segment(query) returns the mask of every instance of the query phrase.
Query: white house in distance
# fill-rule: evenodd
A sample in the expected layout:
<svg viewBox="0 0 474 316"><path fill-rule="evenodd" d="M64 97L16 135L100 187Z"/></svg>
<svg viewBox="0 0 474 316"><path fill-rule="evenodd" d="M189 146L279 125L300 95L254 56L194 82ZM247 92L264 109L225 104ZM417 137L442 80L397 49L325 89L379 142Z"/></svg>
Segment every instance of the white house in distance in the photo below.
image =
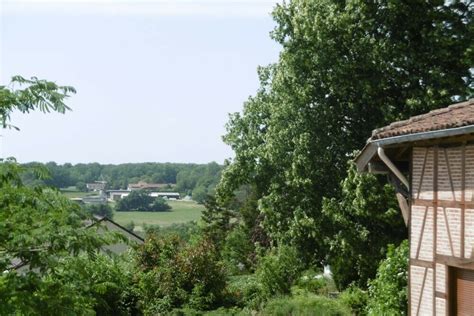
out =
<svg viewBox="0 0 474 316"><path fill-rule="evenodd" d="M101 191L105 190L107 183L106 181L95 181L92 183L88 183L86 184L86 188L90 191Z"/></svg>
<svg viewBox="0 0 474 316"><path fill-rule="evenodd" d="M130 194L131 190L108 190L107 193L109 202L110 201L117 201L122 199ZM177 192L149 192L148 194L152 197L159 197L172 200L179 200L181 195Z"/></svg>
<svg viewBox="0 0 474 316"><path fill-rule="evenodd" d="M474 315L474 99L395 123L374 131L371 137L355 161L360 172L385 173L396 181L397 196L404 220L409 229L410 252L409 265L409 315Z"/></svg>
<svg viewBox="0 0 474 316"><path fill-rule="evenodd" d="M180 194L176 192L152 192L151 191L150 196L155 197L159 197L168 199L172 200L176 200L180 199Z"/></svg>
<svg viewBox="0 0 474 316"><path fill-rule="evenodd" d="M117 201L129 195L131 191L129 190L107 190L107 194L109 202L110 201Z"/></svg>

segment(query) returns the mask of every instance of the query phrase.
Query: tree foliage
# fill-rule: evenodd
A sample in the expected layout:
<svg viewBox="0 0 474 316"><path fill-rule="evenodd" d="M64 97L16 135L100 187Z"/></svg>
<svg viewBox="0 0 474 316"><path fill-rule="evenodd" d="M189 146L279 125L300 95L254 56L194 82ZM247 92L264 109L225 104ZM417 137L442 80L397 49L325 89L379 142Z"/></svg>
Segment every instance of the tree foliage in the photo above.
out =
<svg viewBox="0 0 474 316"><path fill-rule="evenodd" d="M110 219L113 219L113 212L112 207L108 204L94 204L90 205L85 205L85 209L90 213L97 216L102 217L106 217Z"/></svg>
<svg viewBox="0 0 474 316"><path fill-rule="evenodd" d="M59 275L65 259L74 257L80 254L92 255L103 245L109 241L107 234L98 234L94 227L86 229L85 223L92 218L76 204L70 201L55 190L42 186L24 186L21 175L27 171L43 180L49 173L43 168L28 168L21 166L12 158L0 162L0 271L4 271L0 276L0 314L58 314L71 315L90 311L90 304L74 284L63 282ZM27 87L21 89L9 88L4 86L0 86L0 115L3 126L8 126L11 112L16 110L26 113L34 110L63 112L69 108L63 103L70 93L74 92L74 88L58 86L54 83L34 78L27 80L18 76L13 78L11 86L19 84ZM15 269L21 267L23 273L16 273Z"/></svg>
<svg viewBox="0 0 474 316"><path fill-rule="evenodd" d="M148 191L142 190L135 190L130 192L128 196L124 197L118 201L115 207L115 211L145 211L154 212L169 211L171 208L167 202L163 198L157 197L157 198L150 196Z"/></svg>
<svg viewBox="0 0 474 316"><path fill-rule="evenodd" d="M380 265L377 271L377 276L369 285L369 297L367 309L369 315L408 315L408 308L407 304L408 300L407 288L409 248L407 239L397 247L393 245L389 246L386 259Z"/></svg>
<svg viewBox="0 0 474 316"><path fill-rule="evenodd" d="M386 183L385 179L369 174L358 174L355 165L351 163L348 170L348 175L342 184L342 194L340 198L324 199L323 204L323 211L333 232L328 242L330 246L329 255L329 262L337 285L341 290L353 282L365 289L368 280L374 278L379 263L385 256L388 244L394 242L399 243L407 237L407 231L395 197L395 192L392 186Z"/></svg>
<svg viewBox="0 0 474 316"><path fill-rule="evenodd" d="M186 306L200 310L204 310L214 307L221 301L226 283L225 272L219 258L218 253L212 241L205 239L199 239L186 244L178 237L172 236L161 238L151 235L137 253L137 263L142 272L139 276L139 285L143 306L146 313L151 314L165 313L176 307Z"/></svg>
<svg viewBox="0 0 474 316"><path fill-rule="evenodd" d="M245 184L253 185L258 202L257 211L262 217L261 225L272 241L293 242L307 262L326 260L330 246L326 242L333 233L322 210L322 197L340 197L340 182L347 176L346 164L353 150L362 148L372 129L400 119L448 105L455 100L463 100L472 95L472 74L470 70L473 60L470 38L474 35L471 21L472 15L467 1L415 1L410 3L389 1L333 0L312 1L296 0L278 5L272 14L277 24L271 35L282 47L278 63L259 69L260 90L246 102L242 112L231 115L224 140L235 151L235 158L228 163L217 191L220 202L225 204L232 198L233 192ZM373 248L369 251L376 254L380 249ZM391 209L389 204L381 210ZM366 229L377 228L365 225Z"/></svg>
<svg viewBox="0 0 474 316"><path fill-rule="evenodd" d="M42 112L48 112L53 111L61 113L65 113L70 108L65 104L65 100L72 94L76 92L74 88L69 86L59 86L56 83L34 77L27 79L21 76L14 76L8 86L0 86L0 120L3 127L11 127L18 128L9 124L10 116L13 111L19 111L23 113L28 113L32 111L38 110Z"/></svg>
<svg viewBox="0 0 474 316"><path fill-rule="evenodd" d="M37 163L29 163L28 166L46 166L52 176L42 182L46 184L58 188L65 188L73 186L82 191L86 191L86 184L99 180L107 181L107 189L126 189L129 184L141 182L169 184L160 190L167 191L177 191L187 195L192 195L196 191L196 200L202 203L207 194L214 194L214 189L220 178L221 171L223 166L213 162L207 164L163 163L129 163L116 165L93 163L81 163L73 165L69 163L62 164L58 164L54 162L49 162L45 164ZM24 174L24 180L26 184L33 183L37 180L32 174Z"/></svg>

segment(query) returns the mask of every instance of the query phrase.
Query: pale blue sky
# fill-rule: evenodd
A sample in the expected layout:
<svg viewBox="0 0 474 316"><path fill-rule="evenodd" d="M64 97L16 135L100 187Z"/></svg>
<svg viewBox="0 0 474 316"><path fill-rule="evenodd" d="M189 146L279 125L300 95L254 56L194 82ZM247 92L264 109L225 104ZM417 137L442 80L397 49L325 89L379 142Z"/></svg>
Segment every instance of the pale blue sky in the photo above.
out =
<svg viewBox="0 0 474 316"><path fill-rule="evenodd" d="M74 110L65 115L53 114L13 115L14 124L22 128L20 132L9 130L3 132L3 156L14 156L20 161L92 162L111 163L154 161L159 162L222 162L233 153L221 140L229 112L241 111L243 102L258 89L257 66L276 62L280 47L268 37L275 24L269 14L275 1L256 0L226 1L149 0L145 1L83 0L70 1L58 0L45 2L40 0L14 1L0 0L0 84L6 84L12 75L35 76L74 86L78 92L67 102Z"/></svg>

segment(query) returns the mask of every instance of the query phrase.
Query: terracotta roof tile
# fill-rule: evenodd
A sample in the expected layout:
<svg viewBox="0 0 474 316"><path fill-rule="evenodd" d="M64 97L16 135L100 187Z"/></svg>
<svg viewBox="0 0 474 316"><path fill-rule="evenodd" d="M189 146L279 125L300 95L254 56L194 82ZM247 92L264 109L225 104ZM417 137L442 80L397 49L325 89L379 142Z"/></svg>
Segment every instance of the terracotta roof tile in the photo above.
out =
<svg viewBox="0 0 474 316"><path fill-rule="evenodd" d="M439 109L420 115L412 117L407 120L395 122L385 127L373 131L371 140L381 139L396 136L412 134L423 132L433 131L471 125L474 125L474 99L471 100L455 104L445 108Z"/></svg>

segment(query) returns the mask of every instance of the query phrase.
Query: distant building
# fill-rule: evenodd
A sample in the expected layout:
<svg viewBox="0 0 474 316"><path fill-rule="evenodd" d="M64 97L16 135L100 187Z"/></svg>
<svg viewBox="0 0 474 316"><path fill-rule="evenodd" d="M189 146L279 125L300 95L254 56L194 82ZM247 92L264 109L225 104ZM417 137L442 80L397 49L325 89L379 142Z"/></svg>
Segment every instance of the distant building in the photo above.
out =
<svg viewBox="0 0 474 316"><path fill-rule="evenodd" d="M160 190L168 188L173 187L173 184L163 183L149 183L142 181L139 182L134 184L129 184L128 186L128 190L132 191L133 190Z"/></svg>
<svg viewBox="0 0 474 316"><path fill-rule="evenodd" d="M88 183L86 184L86 188L90 191L101 191L105 190L107 182L105 181L95 181L92 183Z"/></svg>
<svg viewBox="0 0 474 316"><path fill-rule="evenodd" d="M176 192L151 192L149 195L153 197L159 197L168 199L172 199L176 200L180 199L180 194Z"/></svg>
<svg viewBox="0 0 474 316"><path fill-rule="evenodd" d="M117 201L127 196L131 193L131 190L108 190L107 192L108 200L111 201ZM159 197L168 199L172 200L176 200L180 199L180 194L177 192L151 192L148 194L152 197Z"/></svg>
<svg viewBox="0 0 474 316"><path fill-rule="evenodd" d="M109 202L110 201L116 201L120 200L125 197L129 195L131 191L129 190L107 190L107 194Z"/></svg>
<svg viewBox="0 0 474 316"><path fill-rule="evenodd" d="M107 202L107 198L104 193L100 195L88 196L83 197L82 200L84 204L96 204L94 205L101 204L106 204ZM101 192L103 192L102 190Z"/></svg>

